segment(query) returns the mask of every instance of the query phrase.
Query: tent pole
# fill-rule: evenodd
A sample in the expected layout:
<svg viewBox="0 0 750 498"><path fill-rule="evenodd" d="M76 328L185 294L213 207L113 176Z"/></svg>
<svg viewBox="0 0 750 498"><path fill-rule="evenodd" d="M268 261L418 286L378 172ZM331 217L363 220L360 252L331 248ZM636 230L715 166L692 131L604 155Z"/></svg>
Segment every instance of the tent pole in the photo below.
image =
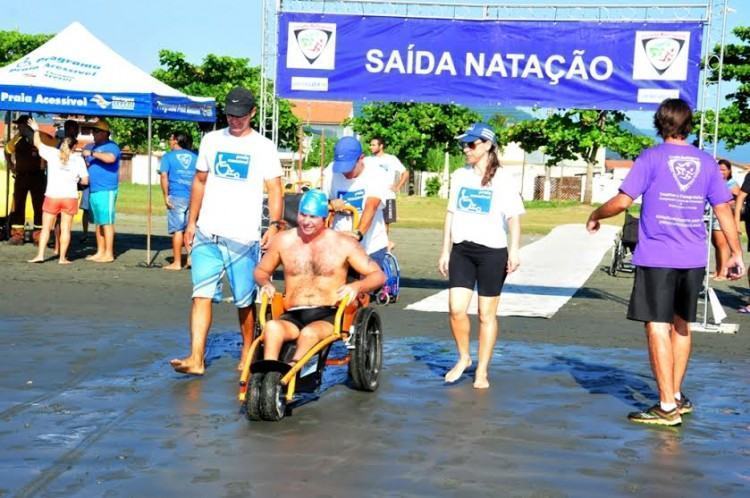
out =
<svg viewBox="0 0 750 498"><path fill-rule="evenodd" d="M148 168L148 194L147 229L147 243L146 266L150 268L152 264L151 255L151 242L152 220L152 139L152 119L150 115L148 117L148 131L147 135L148 141L148 158L147 162Z"/></svg>
<svg viewBox="0 0 750 498"><path fill-rule="evenodd" d="M10 166L6 163L5 194L5 221L8 231L10 227L10 224L8 219L9 215L9 211L10 197L9 193L10 179ZM5 116L5 141L6 145L10 140L11 136L11 111L6 111ZM9 238L9 232L7 235Z"/></svg>

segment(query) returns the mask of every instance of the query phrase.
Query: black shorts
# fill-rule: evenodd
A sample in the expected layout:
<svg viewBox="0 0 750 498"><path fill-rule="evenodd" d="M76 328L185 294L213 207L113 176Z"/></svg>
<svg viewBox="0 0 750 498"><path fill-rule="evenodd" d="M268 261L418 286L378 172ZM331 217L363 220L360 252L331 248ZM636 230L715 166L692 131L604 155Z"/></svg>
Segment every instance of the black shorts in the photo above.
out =
<svg viewBox="0 0 750 498"><path fill-rule="evenodd" d="M644 322L674 323L674 315L678 315L684 320L691 322L696 321L698 297L702 289L705 275L705 268L678 269L643 267L637 266L635 274L635 278L627 314L627 319Z"/></svg>
<svg viewBox="0 0 750 498"><path fill-rule="evenodd" d="M333 306L321 306L320 307L293 309L295 310L288 310L279 317L279 320L284 320L292 323L301 330L307 325L316 321L323 321L334 324L337 307Z"/></svg>
<svg viewBox="0 0 750 498"><path fill-rule="evenodd" d="M456 287L467 288L472 290L476 287L479 296L488 297L494 297L499 296L507 274L507 263L508 255L507 248L492 248L472 242L466 241L453 245L450 256L449 265L449 286L452 288Z"/></svg>
<svg viewBox="0 0 750 498"><path fill-rule="evenodd" d="M385 224L390 224L396 221L397 217L396 208L396 199L385 199L385 206L383 209L383 214Z"/></svg>

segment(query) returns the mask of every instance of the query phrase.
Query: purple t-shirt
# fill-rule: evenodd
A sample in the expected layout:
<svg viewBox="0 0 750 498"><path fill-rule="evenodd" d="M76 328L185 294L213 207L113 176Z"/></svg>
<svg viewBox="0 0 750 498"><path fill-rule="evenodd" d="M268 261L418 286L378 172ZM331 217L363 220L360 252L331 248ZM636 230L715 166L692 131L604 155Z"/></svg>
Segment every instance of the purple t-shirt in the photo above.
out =
<svg viewBox="0 0 750 498"><path fill-rule="evenodd" d="M634 199L642 195L642 206L639 227L639 236L632 262L637 266L680 269L704 267L707 261L706 230L703 220L704 207L707 200L712 206L731 201L732 197L713 157L691 145L680 145L664 143L644 151L636 160L632 169L620 187L620 191Z"/></svg>

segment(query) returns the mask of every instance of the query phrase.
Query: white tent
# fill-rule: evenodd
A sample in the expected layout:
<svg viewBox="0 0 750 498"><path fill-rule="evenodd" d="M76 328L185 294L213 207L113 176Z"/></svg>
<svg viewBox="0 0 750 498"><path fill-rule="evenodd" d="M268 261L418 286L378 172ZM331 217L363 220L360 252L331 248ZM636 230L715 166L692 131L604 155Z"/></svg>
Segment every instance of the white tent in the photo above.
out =
<svg viewBox="0 0 750 498"><path fill-rule="evenodd" d="M149 158L149 172L151 171L151 130L152 118L210 122L215 122L215 102L213 98L192 97L172 88L149 75L120 56L79 23L74 22L46 43L17 61L0 69L0 110L140 118L148 118ZM147 266L151 265L151 186L149 174L149 202L147 236ZM6 212L9 205L6 198Z"/></svg>
<svg viewBox="0 0 750 498"><path fill-rule="evenodd" d="M74 22L46 43L19 60L0 69L0 109L33 112L98 115L125 117L146 117L214 122L215 118L215 104L212 98L190 97L154 78L120 56L78 23Z"/></svg>

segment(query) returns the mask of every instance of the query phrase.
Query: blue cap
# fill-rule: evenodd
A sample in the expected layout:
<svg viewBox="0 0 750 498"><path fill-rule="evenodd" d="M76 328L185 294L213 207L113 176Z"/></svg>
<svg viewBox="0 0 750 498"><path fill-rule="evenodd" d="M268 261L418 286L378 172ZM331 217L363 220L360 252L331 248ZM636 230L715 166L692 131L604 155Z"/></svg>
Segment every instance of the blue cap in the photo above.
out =
<svg viewBox="0 0 750 498"><path fill-rule="evenodd" d="M298 212L304 214L311 216L323 217L324 218L328 216L328 197L321 189L310 189L301 196L299 203Z"/></svg>
<svg viewBox="0 0 750 498"><path fill-rule="evenodd" d="M334 152L333 171L335 173L349 173L355 166L362 154L362 147L360 141L351 136L346 136L338 140L335 146Z"/></svg>
<svg viewBox="0 0 750 498"><path fill-rule="evenodd" d="M479 122L480 123L475 123L462 134L456 137L459 141L466 143L474 142L479 139L487 141L490 141L495 144L497 143L496 139L496 135L492 128L488 124Z"/></svg>

